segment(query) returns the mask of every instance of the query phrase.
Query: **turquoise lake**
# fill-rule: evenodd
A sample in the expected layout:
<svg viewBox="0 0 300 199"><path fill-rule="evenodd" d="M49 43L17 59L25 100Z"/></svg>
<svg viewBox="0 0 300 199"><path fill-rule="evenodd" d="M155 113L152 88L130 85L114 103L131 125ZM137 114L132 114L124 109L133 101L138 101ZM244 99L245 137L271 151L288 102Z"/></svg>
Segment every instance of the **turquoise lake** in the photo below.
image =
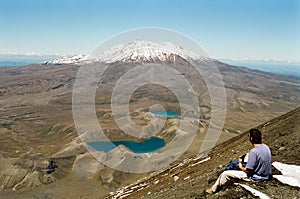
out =
<svg viewBox="0 0 300 199"><path fill-rule="evenodd" d="M156 112L151 112L154 114L166 117L170 117L177 118L178 120L179 117L177 113L173 112L168 112L160 111L162 112L158 111Z"/></svg>
<svg viewBox="0 0 300 199"><path fill-rule="evenodd" d="M113 149L120 145L124 145L125 146L131 150L136 153L145 153L154 152L158 149L164 147L166 144L164 140L160 138L156 137L151 137L151 138L142 142L128 141L115 141L93 142L89 142L88 145L92 147L98 151L108 152Z"/></svg>
<svg viewBox="0 0 300 199"><path fill-rule="evenodd" d="M156 137L151 137L151 138L142 142L130 141L111 141L93 142L89 142L88 145L92 147L98 151L108 152L120 145L124 145L132 151L136 153L145 153L154 152L159 149L165 146L166 144L164 140L160 138ZM154 114L162 116L167 117L179 118L178 114L177 114L173 112L165 112L161 111L163 112L151 112Z"/></svg>

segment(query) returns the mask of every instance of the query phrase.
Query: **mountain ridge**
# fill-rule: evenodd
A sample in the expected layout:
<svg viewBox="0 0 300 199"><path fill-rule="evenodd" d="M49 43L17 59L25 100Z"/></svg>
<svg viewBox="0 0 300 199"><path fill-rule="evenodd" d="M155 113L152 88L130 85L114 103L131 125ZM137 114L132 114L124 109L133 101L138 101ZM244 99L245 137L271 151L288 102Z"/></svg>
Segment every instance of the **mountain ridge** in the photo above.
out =
<svg viewBox="0 0 300 199"><path fill-rule="evenodd" d="M103 52L97 52L97 49L89 55L84 54L72 55L65 56L51 61L45 62L47 64L75 64L97 62L109 63L118 62L143 62L166 61L170 61L175 62L177 55L187 60L192 59L194 60L199 59L212 59L210 58L198 55L190 51L184 49L180 46L170 42L154 42L143 40L134 40L124 44L119 44L112 47L108 49Z"/></svg>

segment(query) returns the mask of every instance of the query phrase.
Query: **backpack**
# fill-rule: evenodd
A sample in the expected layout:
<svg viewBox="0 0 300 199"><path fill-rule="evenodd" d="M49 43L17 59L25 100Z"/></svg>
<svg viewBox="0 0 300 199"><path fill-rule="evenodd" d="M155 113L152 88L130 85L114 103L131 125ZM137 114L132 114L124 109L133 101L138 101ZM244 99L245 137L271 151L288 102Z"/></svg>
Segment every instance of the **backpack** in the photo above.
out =
<svg viewBox="0 0 300 199"><path fill-rule="evenodd" d="M235 160L231 162L230 161L229 165L226 166L225 171L228 170L240 170L239 165L238 167L239 161L240 160ZM242 166L245 167L247 163L248 159L248 153L244 155L239 158L242 158Z"/></svg>

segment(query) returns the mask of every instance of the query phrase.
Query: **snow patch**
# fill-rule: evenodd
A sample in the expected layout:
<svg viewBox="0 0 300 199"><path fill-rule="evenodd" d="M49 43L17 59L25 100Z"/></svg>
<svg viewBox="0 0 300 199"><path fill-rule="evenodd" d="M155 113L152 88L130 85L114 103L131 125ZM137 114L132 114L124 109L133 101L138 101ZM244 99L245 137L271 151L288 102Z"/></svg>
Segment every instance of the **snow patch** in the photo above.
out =
<svg viewBox="0 0 300 199"><path fill-rule="evenodd" d="M113 199L121 198L129 196L132 192L141 190L148 186L148 184L146 183L142 183L135 185L131 187L130 186L126 186L120 189L115 192L110 192L110 196L111 195Z"/></svg>
<svg viewBox="0 0 300 199"><path fill-rule="evenodd" d="M58 64L56 65L63 64L75 64L81 62L83 62L87 57L87 55L85 54L79 54L77 55L66 55L60 58L58 58L54 60L50 61L46 61L45 64Z"/></svg>
<svg viewBox="0 0 300 199"><path fill-rule="evenodd" d="M300 166L294 165L285 164L280 162L273 162L272 165L283 174L281 175L273 175L274 178L285 184L287 184L291 186L295 186L300 187Z"/></svg>
<svg viewBox="0 0 300 199"><path fill-rule="evenodd" d="M255 189L250 187L250 186L243 184L237 183L233 183L236 185L238 185L242 187L250 192L251 192L251 194L260 198L261 199L269 199L271 198L267 195Z"/></svg>
<svg viewBox="0 0 300 199"><path fill-rule="evenodd" d="M200 164L207 161L211 159L212 158L208 157L196 163L190 165L187 167L192 167L198 164Z"/></svg>
<svg viewBox="0 0 300 199"><path fill-rule="evenodd" d="M178 176L174 176L174 180L175 182L179 180L179 177Z"/></svg>

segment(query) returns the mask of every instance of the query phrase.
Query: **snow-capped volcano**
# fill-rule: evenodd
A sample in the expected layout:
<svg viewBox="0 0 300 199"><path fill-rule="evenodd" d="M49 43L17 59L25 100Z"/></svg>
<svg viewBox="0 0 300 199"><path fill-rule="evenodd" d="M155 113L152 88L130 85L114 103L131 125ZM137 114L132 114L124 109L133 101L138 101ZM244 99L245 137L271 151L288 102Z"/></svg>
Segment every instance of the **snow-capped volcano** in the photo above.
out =
<svg viewBox="0 0 300 199"><path fill-rule="evenodd" d="M120 44L113 47L101 54L97 55L92 55L88 56L88 59L107 63L111 63L119 61L124 62L141 62L162 61L171 60L175 61L177 55L185 59L196 59L200 57L193 53L182 48L182 47L170 42L153 42L141 40L136 40L125 44Z"/></svg>
<svg viewBox="0 0 300 199"><path fill-rule="evenodd" d="M153 42L141 40L135 40L126 44L120 44L113 47L99 54L95 53L88 55L83 54L74 56L66 56L46 63L53 64L66 64L88 62L102 62L106 63L123 62L141 62L164 61L171 61L175 62L178 56L188 60L191 59L198 59L202 57L192 52L186 50L182 48L182 47L170 42Z"/></svg>

